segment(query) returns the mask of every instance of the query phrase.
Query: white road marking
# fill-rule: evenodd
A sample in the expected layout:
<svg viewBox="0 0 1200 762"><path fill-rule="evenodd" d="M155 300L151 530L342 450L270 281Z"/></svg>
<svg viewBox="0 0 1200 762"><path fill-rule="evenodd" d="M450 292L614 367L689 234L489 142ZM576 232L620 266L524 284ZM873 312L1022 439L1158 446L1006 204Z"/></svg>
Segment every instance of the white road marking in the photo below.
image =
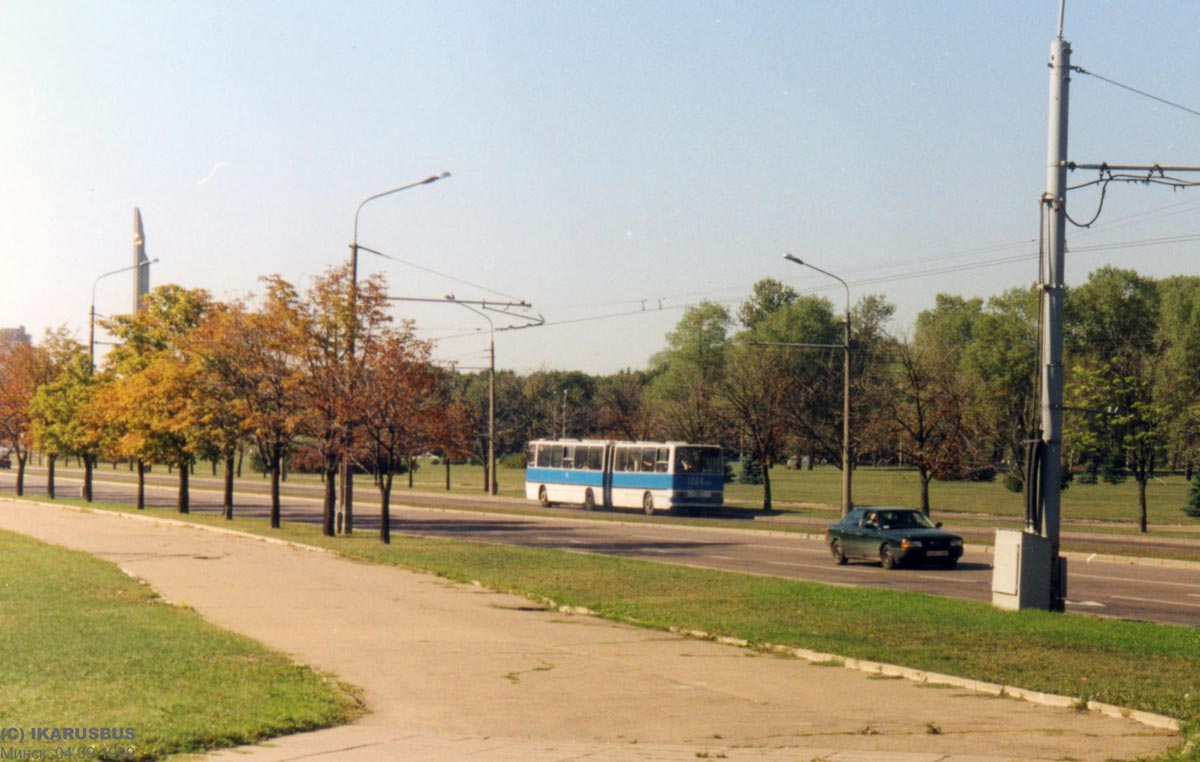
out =
<svg viewBox="0 0 1200 762"><path fill-rule="evenodd" d="M1200 608L1200 603L1190 603L1179 601L1169 601L1154 599L1136 597L1122 596L1112 596L1112 599L1133 601L1145 603L1154 603L1172 606L1183 606L1193 608Z"/></svg>
<svg viewBox="0 0 1200 762"><path fill-rule="evenodd" d="M1069 577L1132 583L1142 585L1149 584L1200 589L1200 583L1175 582L1171 581L1147 579L1138 579L1086 574L1068 572Z"/></svg>
<svg viewBox="0 0 1200 762"><path fill-rule="evenodd" d="M985 584L989 581L976 579L968 579L957 576L943 575L916 575L918 578L938 581L941 582L953 582L967 584Z"/></svg>
<svg viewBox="0 0 1200 762"><path fill-rule="evenodd" d="M706 555L703 557L707 558L728 561L733 561L738 560L733 557L726 556L720 555Z"/></svg>
<svg viewBox="0 0 1200 762"><path fill-rule="evenodd" d="M1094 601L1074 601L1068 600L1064 602L1068 605L1084 607L1093 607L1106 608L1107 606L1102 603Z"/></svg>

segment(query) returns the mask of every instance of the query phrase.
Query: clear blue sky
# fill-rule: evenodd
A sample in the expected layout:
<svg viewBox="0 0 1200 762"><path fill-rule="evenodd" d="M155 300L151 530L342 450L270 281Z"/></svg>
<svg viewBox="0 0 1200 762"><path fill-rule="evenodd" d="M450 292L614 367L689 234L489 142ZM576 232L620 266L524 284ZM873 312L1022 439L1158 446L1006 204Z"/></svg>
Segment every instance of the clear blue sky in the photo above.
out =
<svg viewBox="0 0 1200 762"><path fill-rule="evenodd" d="M1048 50L1057 22L1058 0L999 2L744 2L79 2L7 0L0 7L4 117L0 122L0 325L42 330L65 323L82 340L95 277L131 263L132 207L142 208L154 284L175 282L231 297L254 291L260 274L278 273L299 285L348 254L355 207L365 197L448 169L453 178L368 204L360 219L359 242L490 291L364 254L362 271L387 273L395 296L523 297L549 321L543 328L497 334L497 364L523 371L544 367L604 372L645 365L686 306L706 297L735 305L765 276L842 300L825 278L780 259L789 251L850 280L853 298L880 292L900 307L894 330L902 333L940 291L984 297L1036 279L1037 204L1045 179ZM1200 14L1194 0L1141 3L1070 0L1065 21L1077 66L1200 110ZM1080 162L1200 164L1200 119L1081 75L1072 83L1071 158ZM1087 250L1089 246L1200 233L1200 192L1114 185L1098 227L1071 235L1067 278L1077 284L1096 266L1113 262L1155 276L1198 272L1197 242ZM485 363L484 322L460 308L397 306L440 344L438 356L472 366ZM96 305L102 314L129 310L131 277L123 274L99 282ZM1069 202L1076 217L1091 217L1096 194L1081 190Z"/></svg>

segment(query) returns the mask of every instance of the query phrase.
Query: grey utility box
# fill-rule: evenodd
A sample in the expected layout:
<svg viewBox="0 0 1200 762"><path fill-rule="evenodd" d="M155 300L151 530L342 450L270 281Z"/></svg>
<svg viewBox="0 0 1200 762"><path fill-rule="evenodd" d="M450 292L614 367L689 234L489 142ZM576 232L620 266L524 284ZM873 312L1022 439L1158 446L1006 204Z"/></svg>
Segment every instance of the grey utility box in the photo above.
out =
<svg viewBox="0 0 1200 762"><path fill-rule="evenodd" d="M1027 609L1050 610L1052 603L1052 548L1049 540L1038 535L1021 531L997 529L995 540L992 589L994 606L1010 610Z"/></svg>

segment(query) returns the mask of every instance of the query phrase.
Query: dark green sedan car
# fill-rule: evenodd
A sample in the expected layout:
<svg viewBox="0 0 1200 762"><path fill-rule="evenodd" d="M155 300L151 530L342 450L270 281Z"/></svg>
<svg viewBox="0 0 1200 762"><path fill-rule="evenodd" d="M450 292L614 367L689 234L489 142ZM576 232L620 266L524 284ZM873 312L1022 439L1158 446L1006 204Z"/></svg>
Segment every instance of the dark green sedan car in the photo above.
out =
<svg viewBox="0 0 1200 762"><path fill-rule="evenodd" d="M960 536L940 529L941 523L935 523L919 510L894 507L866 507L852 509L842 520L828 527L826 531L826 541L836 563L841 565L854 558L880 562L886 570L902 564L935 564L947 568L954 568L963 552L963 542Z"/></svg>

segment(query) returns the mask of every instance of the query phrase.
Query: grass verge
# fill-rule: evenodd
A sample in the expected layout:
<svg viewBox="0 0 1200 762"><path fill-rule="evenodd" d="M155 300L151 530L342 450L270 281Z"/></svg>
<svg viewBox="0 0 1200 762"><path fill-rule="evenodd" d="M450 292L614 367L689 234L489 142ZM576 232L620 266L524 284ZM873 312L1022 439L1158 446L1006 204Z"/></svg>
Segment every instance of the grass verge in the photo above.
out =
<svg viewBox="0 0 1200 762"><path fill-rule="evenodd" d="M362 712L353 690L247 638L210 625L190 609L166 604L148 587L127 576L114 564L12 533L0 531L0 633L0 727L23 729L24 742L5 736L0 748L36 754L39 750L50 760L69 748L73 758L153 760L173 753L192 752L260 741L265 738L345 723ZM33 728L70 729L105 728L120 741L93 739L82 741L33 739Z"/></svg>
<svg viewBox="0 0 1200 762"><path fill-rule="evenodd" d="M1200 731L1200 629L1033 611L1005 612L986 604L905 592L841 587L562 551L393 535L392 545L382 545L372 533L328 539L315 527L291 523L271 531L261 519L226 520L194 513L188 520L331 549L347 557L430 572L446 578L594 611L605 618L657 629L698 630L760 644L791 646L1109 703L1181 719L1188 737ZM1168 758L1200 761L1200 746L1195 745ZM90 507L134 513L128 506L94 504ZM174 519L178 514L147 510L149 514Z"/></svg>

